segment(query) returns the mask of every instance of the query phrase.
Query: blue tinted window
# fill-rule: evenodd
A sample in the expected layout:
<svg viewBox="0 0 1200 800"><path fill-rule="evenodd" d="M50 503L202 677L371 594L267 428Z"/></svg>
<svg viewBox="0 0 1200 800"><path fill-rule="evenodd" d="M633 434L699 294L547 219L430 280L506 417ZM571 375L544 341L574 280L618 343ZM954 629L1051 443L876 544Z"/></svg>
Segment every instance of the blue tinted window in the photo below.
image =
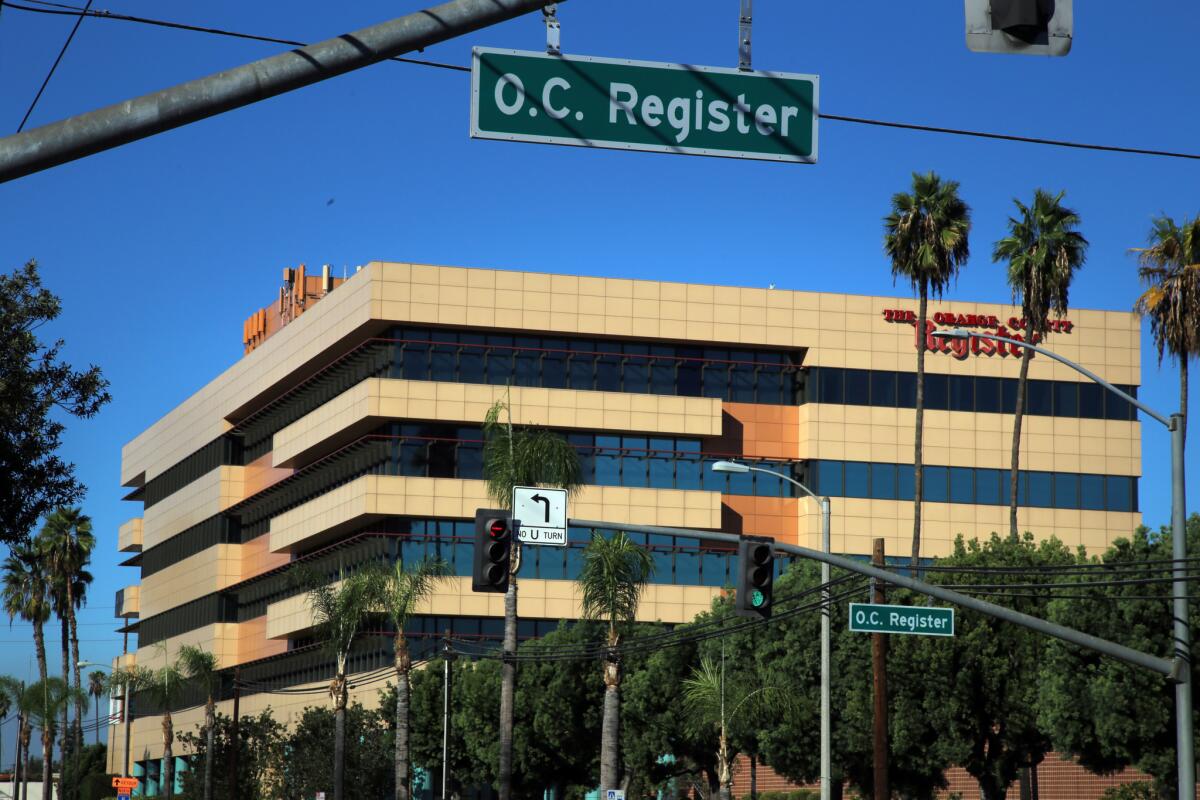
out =
<svg viewBox="0 0 1200 800"><path fill-rule="evenodd" d="M629 487L648 487L648 459L644 450L626 452L622 460L622 478L621 485Z"/></svg>
<svg viewBox="0 0 1200 800"><path fill-rule="evenodd" d="M1054 399L1054 412L1055 416L1072 417L1079 417L1079 397L1078 384L1065 382L1055 382L1053 391Z"/></svg>
<svg viewBox="0 0 1200 800"><path fill-rule="evenodd" d="M548 350L542 356L541 372L542 376L542 385L548 388L566 388L568 384L568 370L567 355L564 351L566 345L565 341L553 340L547 340L543 343Z"/></svg>
<svg viewBox="0 0 1200 800"><path fill-rule="evenodd" d="M835 368L820 368L818 372L818 402L836 404L842 404L844 400L844 391L843 370Z"/></svg>
<svg viewBox="0 0 1200 800"><path fill-rule="evenodd" d="M676 363L673 358L653 358L650 363L649 369L650 375L650 390L651 394L668 395L675 395L675 369Z"/></svg>
<svg viewBox="0 0 1200 800"><path fill-rule="evenodd" d="M1111 511L1120 511L1127 512L1135 510L1133 500L1133 479L1123 476L1106 476L1106 501L1107 509Z"/></svg>
<svg viewBox="0 0 1200 800"><path fill-rule="evenodd" d="M897 373L897 406L901 408L915 408L916 398L916 377L915 373L903 372Z"/></svg>
<svg viewBox="0 0 1200 800"><path fill-rule="evenodd" d="M648 392L649 371L647 359L641 356L635 356L624 359L623 376L623 391L633 393L644 393Z"/></svg>
<svg viewBox="0 0 1200 800"><path fill-rule="evenodd" d="M1003 378L1001 388L1001 413L1008 414L1014 414L1016 409L1016 399L1018 392L1018 380L1010 378Z"/></svg>
<svg viewBox="0 0 1200 800"><path fill-rule="evenodd" d="M1105 391L1105 401L1106 405L1105 412L1105 418L1112 420L1131 420L1136 418L1134 407L1124 399L1111 392ZM1117 386L1136 398L1136 394L1129 390L1134 387Z"/></svg>
<svg viewBox="0 0 1200 800"><path fill-rule="evenodd" d="M975 382L973 376L951 375L949 379L949 410L954 411L964 411L969 412L974 411L975 397Z"/></svg>
<svg viewBox="0 0 1200 800"><path fill-rule="evenodd" d="M679 354L684 357L677 363L676 377L678 394L684 396L702 396L701 375L701 362L694 359L699 358L699 353L691 348L679 348Z"/></svg>
<svg viewBox="0 0 1200 800"><path fill-rule="evenodd" d="M588 391L594 389L594 355L590 354L572 353L569 360L568 373L568 384L571 389Z"/></svg>
<svg viewBox="0 0 1200 800"><path fill-rule="evenodd" d="M844 496L842 474L843 461L834 461L822 460L817 462L818 490L819 494L831 496Z"/></svg>
<svg viewBox="0 0 1200 800"><path fill-rule="evenodd" d="M728 478L726 473L715 472L711 468L716 459L705 459L702 463L701 475L704 491L714 491L724 493L728 493Z"/></svg>
<svg viewBox="0 0 1200 800"><path fill-rule="evenodd" d="M897 466L897 483L898 499L904 501L910 501L914 500L915 494L915 469L913 465L909 464L901 464Z"/></svg>
<svg viewBox="0 0 1200 800"><path fill-rule="evenodd" d="M897 382L896 373L889 371L876 371L871 373L871 405L885 407L895 407L897 403Z"/></svg>
<svg viewBox="0 0 1200 800"><path fill-rule="evenodd" d="M696 585L700 583L700 555L698 550L693 547L676 548L674 559L675 563L674 583Z"/></svg>
<svg viewBox="0 0 1200 800"><path fill-rule="evenodd" d="M1027 472L1029 486L1028 491L1028 505L1035 507L1052 507L1052 477L1051 473L1036 471Z"/></svg>
<svg viewBox="0 0 1200 800"><path fill-rule="evenodd" d="M976 377L975 382L975 411L980 412L995 413L1001 411L1001 379L993 377Z"/></svg>
<svg viewBox="0 0 1200 800"><path fill-rule="evenodd" d="M1052 415L1052 385L1051 381L1035 380L1029 380L1026 398L1026 413L1034 415Z"/></svg>
<svg viewBox="0 0 1200 800"><path fill-rule="evenodd" d="M1104 418L1104 395L1108 393L1106 389L1098 384L1091 382L1079 384L1079 416L1085 418L1100 419Z"/></svg>
<svg viewBox="0 0 1200 800"><path fill-rule="evenodd" d="M621 391L621 356L617 354L606 352L597 356L595 363L595 388L599 391L617 392ZM612 349L613 345L606 345L605 349Z"/></svg>
<svg viewBox="0 0 1200 800"><path fill-rule="evenodd" d="M1061 473L1054 475L1054 507L1058 508L1071 509L1079 507L1079 476L1075 474Z"/></svg>
<svg viewBox="0 0 1200 800"><path fill-rule="evenodd" d="M727 397L734 402L741 402L750 403L755 401L755 390L756 368L748 364L737 364L731 370L731 389Z"/></svg>
<svg viewBox="0 0 1200 800"><path fill-rule="evenodd" d="M649 486L657 488L675 488L673 454L667 449L662 450L655 448L648 459L650 472L649 479Z"/></svg>
<svg viewBox="0 0 1200 800"><path fill-rule="evenodd" d="M844 468L844 489L846 497L857 498L866 498L870 496L869 475L869 465L864 462L846 462Z"/></svg>
<svg viewBox="0 0 1200 800"><path fill-rule="evenodd" d="M923 473L924 486L923 491L923 499L930 502L946 502L948 497L948 468L943 466L925 466Z"/></svg>
<svg viewBox="0 0 1200 800"><path fill-rule="evenodd" d="M595 484L603 486L621 486L620 467L620 459L614 450L601 450L595 454Z"/></svg>
<svg viewBox="0 0 1200 800"><path fill-rule="evenodd" d="M937 410L944 410L948 409L949 381L947 375L936 373L926 373L924 391L924 405L926 409Z"/></svg>
<svg viewBox="0 0 1200 800"><path fill-rule="evenodd" d="M1080 476L1080 506L1085 510L1105 510L1104 489L1104 477L1099 475L1085 475Z"/></svg>
<svg viewBox="0 0 1200 800"><path fill-rule="evenodd" d="M869 405L871 401L870 392L870 371L859 369L846 369L844 375L844 396L846 404L855 405Z"/></svg>
<svg viewBox="0 0 1200 800"><path fill-rule="evenodd" d="M748 473L731 473L728 475L729 483L728 493L736 495L752 495L754 492L754 473L746 472Z"/></svg>
<svg viewBox="0 0 1200 800"><path fill-rule="evenodd" d="M897 499L897 467L893 464L877 464L871 464L871 496L876 499L892 500Z"/></svg>
<svg viewBox="0 0 1200 800"><path fill-rule="evenodd" d="M675 487L682 490L698 490L702 488L700 472L702 465L698 455L686 455L679 458L675 463Z"/></svg>
<svg viewBox="0 0 1200 800"><path fill-rule="evenodd" d="M728 574L729 562L729 555L724 552L705 550L702 554L702 585L717 587L721 587L732 584Z"/></svg>
<svg viewBox="0 0 1200 800"><path fill-rule="evenodd" d="M1008 475L1000 470L994 469L981 469L975 470L976 493L976 500L977 504L995 505L1004 504L1004 492L1002 488L1008 485L1002 481L1002 475Z"/></svg>
<svg viewBox="0 0 1200 800"><path fill-rule="evenodd" d="M403 346L403 369L402 374L405 379L414 380L427 380L429 371L429 346L425 344L418 344L408 343Z"/></svg>
<svg viewBox="0 0 1200 800"><path fill-rule="evenodd" d="M956 503L963 503L970 504L975 503L974 478L974 469L953 466L950 470L950 501Z"/></svg>

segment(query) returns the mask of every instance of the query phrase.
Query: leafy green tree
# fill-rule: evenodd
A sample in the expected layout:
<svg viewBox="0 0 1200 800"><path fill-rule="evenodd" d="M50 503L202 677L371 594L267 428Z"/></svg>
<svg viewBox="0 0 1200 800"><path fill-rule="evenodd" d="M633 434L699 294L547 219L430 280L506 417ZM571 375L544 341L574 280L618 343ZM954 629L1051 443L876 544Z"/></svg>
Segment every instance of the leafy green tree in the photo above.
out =
<svg viewBox="0 0 1200 800"><path fill-rule="evenodd" d="M0 276L0 387L0 488L0 542L17 545L27 539L39 521L56 508L78 502L85 489L74 475L74 466L57 456L64 427L62 413L80 419L93 417L109 399L108 385L97 366L77 371L59 357L64 341L40 342L37 330L58 317L62 309L58 298L42 286L36 263L31 260L22 268Z"/></svg>
<svg viewBox="0 0 1200 800"><path fill-rule="evenodd" d="M151 703L162 712L163 755L163 790L168 800L173 796L175 790L174 727L172 709L177 705L187 689L187 680L179 662L169 660L167 648L161 644L156 646L163 656L164 663L162 667L148 669L143 676L132 681L135 687L140 686L141 690L148 696Z"/></svg>
<svg viewBox="0 0 1200 800"><path fill-rule="evenodd" d="M601 731L600 792L619 787L620 662L617 648L623 631L634 622L642 593L654 570L653 559L645 548L637 544L621 530L608 538L595 531L584 552L582 569L577 580L581 593L582 612L585 619L600 620L606 624L606 642L608 650L603 669L603 679L605 687L603 722Z"/></svg>
<svg viewBox="0 0 1200 800"><path fill-rule="evenodd" d="M983 800L1002 800L1021 769L1038 765L1052 748L1050 736L1039 722L1039 675L1050 639L1014 625L967 610L957 612L955 637L895 637L916 640L917 650L924 653L927 672L942 699L934 714L954 762L963 767L979 784ZM1020 537L993 535L985 541L957 539L952 555L939 561L938 566L972 570L968 572L939 572L933 581L963 586L965 591L995 592L988 600L1039 618L1047 618L1049 598L1045 593L1025 588L1037 571L1072 565L1075 556L1054 536L1037 543L1028 532Z"/></svg>
<svg viewBox="0 0 1200 800"><path fill-rule="evenodd" d="M205 723L204 727L206 738L203 785L204 791L204 800L213 800L213 761L207 754L214 752L216 697L220 689L221 681L218 660L215 654L198 646L184 645L179 649L178 658L181 671L186 680L199 689L205 697Z"/></svg>
<svg viewBox="0 0 1200 800"><path fill-rule="evenodd" d="M1019 215L1008 219L1009 234L995 243L992 256L994 262L1007 261L1007 280L1012 290L1014 302L1019 302L1022 310L1026 340L1035 343L1049 332L1052 314L1061 318L1067 312L1069 288L1074 277L1085 261L1088 242L1078 231L1080 216L1062 203L1065 191L1054 195L1037 188L1032 204L1028 206L1014 198ZM1010 477L1010 536L1019 534L1017 519L1021 429L1024 413L1024 402L1032 350L1023 348L1014 416Z"/></svg>
<svg viewBox="0 0 1200 800"><path fill-rule="evenodd" d="M413 764L436 776L435 785L439 786L443 767L444 691L445 661L436 659L411 674L411 717L410 756ZM466 701L462 676L472 665L461 658L450 661L450 707L452 716L447 744L450 785L451 791L460 790L465 785L490 783L493 769L472 759L464 738L465 718L484 715L494 728L497 720L493 712L494 704L478 708Z"/></svg>
<svg viewBox="0 0 1200 800"><path fill-rule="evenodd" d="M919 562L923 481L922 441L924 414L924 385L928 306L929 294L940 297L969 257L970 208L958 195L959 184L955 181L944 181L933 172L923 174L913 173L911 193L896 193L891 200L892 210L884 220L884 249L891 261L892 277L909 280L920 298L916 331L917 361L914 474L915 480L912 565L915 570Z"/></svg>
<svg viewBox="0 0 1200 800"><path fill-rule="evenodd" d="M335 660L335 677L330 687L330 693L335 702L334 723L331 731L334 744L333 760L333 800L345 800L346 728L346 709L348 700L347 663L356 638L364 624L379 605L381 599L378 581L370 573L362 571L343 578L336 587L310 575L306 576L310 584L306 595L312 612L315 631L324 648Z"/></svg>
<svg viewBox="0 0 1200 800"><path fill-rule="evenodd" d="M62 781L65 787L75 792L83 800L98 800L111 796L112 791L111 778L106 769L107 749L105 745L90 745L79 750L71 760L62 764Z"/></svg>
<svg viewBox="0 0 1200 800"><path fill-rule="evenodd" d="M1186 438L1186 417L1188 405L1188 360L1200 354L1200 216L1178 223L1170 217L1162 216L1153 218L1148 247L1135 250L1139 259L1139 275L1148 286L1135 303L1134 311L1150 319L1152 336L1156 344L1160 365L1165 350L1178 361L1180 370L1180 413L1184 415L1184 434Z"/></svg>
<svg viewBox="0 0 1200 800"><path fill-rule="evenodd" d="M329 741L334 738L339 716L343 730L345 774L353 777L344 786L346 800L373 800L393 794L394 756L387 714L380 711L365 709L358 701L346 705L339 713L326 707L306 707L294 729L285 739L285 757L277 765L279 774L273 792L279 800L315 796L317 791L327 791L331 782L328 767Z"/></svg>
<svg viewBox="0 0 1200 800"><path fill-rule="evenodd" d="M96 728L95 732L96 744L100 744L99 738L100 726L99 716L100 700L108 691L107 684L107 678L104 672L99 670L95 670L89 673L87 691L88 695L94 698L96 711L95 716L95 722Z"/></svg>
<svg viewBox="0 0 1200 800"><path fill-rule="evenodd" d="M267 708L257 716L242 715L237 730L238 786L230 786L233 776L232 765L235 748L233 719L219 713L214 715L211 728L207 724L197 732L183 731L178 736L182 749L193 753L204 762L211 761L217 778L215 795L219 797L262 798L269 800L280 798L277 769L287 762L286 731ZM181 800L202 800L206 790L202 774L189 770L183 773ZM317 763L327 763L323 755Z"/></svg>
<svg viewBox="0 0 1200 800"><path fill-rule="evenodd" d="M582 485L582 475L577 452L562 436L545 429L529 426L513 427L510 407L504 402L497 402L488 411L483 422L483 472L489 496L497 506L511 511L513 488L517 486L551 486L566 489L570 496ZM516 681L515 663L505 662L503 669L500 702L500 736L498 780L499 800L510 800L512 783L513 705ZM514 541L513 571L505 597L504 652L515 652L517 645L517 583L516 574L520 561L520 546Z"/></svg>
<svg viewBox="0 0 1200 800"><path fill-rule="evenodd" d="M756 649L758 665L789 699L787 713L771 719L758 732L763 760L779 773L800 784L819 780L820 682L819 635L820 616L817 609L784 616L788 597L801 607L816 601L821 576L818 563L802 561L794 563L776 583L776 618ZM914 637L900 636L888 643L889 779L893 791L903 797L930 798L946 785L944 774L951 762L937 721L942 687L929 679L926 653L917 649ZM832 787L836 798L846 781L864 797L873 794L873 691L870 635L848 631L847 606L845 600L831 605L831 664ZM833 570L833 580L845 576L838 570ZM861 596L848 599L867 599L865 586ZM903 599L889 596L889 603Z"/></svg>
<svg viewBox="0 0 1200 800"><path fill-rule="evenodd" d="M393 625L394 661L397 682L393 705L395 724L395 800L411 800L410 742L410 702L411 696L410 677L412 663L405 631L418 606L430 598L438 587L441 578L449 574L448 566L444 561L427 559L407 567L400 561L374 571L382 606Z"/></svg>
<svg viewBox="0 0 1200 800"><path fill-rule="evenodd" d="M1173 798L1177 793L1174 686L1161 677L1090 651L1065 645L1049 641L1041 668L1040 721L1060 752L1067 753L1092 772L1106 774L1132 766L1152 776L1160 798ZM1173 649L1171 621L1171 590L1169 565L1162 560L1172 558L1172 535L1168 526L1155 533L1143 527L1128 539L1117 539L1099 559L1087 559L1085 563L1113 565L1113 574L1092 573L1074 578L1078 585L1050 603L1049 619L1148 653L1169 654ZM1189 552L1200 552L1200 515L1191 514L1186 525ZM1193 638L1190 662L1193 682L1200 680L1200 644ZM1200 624L1200 606L1189 604L1189 623L1194 631ZM1160 581L1141 584L1115 583L1117 578L1156 578ZM1200 729L1200 719L1193 708L1192 727Z"/></svg>

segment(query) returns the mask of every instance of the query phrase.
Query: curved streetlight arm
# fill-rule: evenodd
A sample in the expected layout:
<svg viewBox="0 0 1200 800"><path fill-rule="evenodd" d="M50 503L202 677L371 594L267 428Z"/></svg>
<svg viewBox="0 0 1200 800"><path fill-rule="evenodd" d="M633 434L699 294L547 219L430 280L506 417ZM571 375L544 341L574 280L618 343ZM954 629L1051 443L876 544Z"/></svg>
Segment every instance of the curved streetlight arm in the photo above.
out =
<svg viewBox="0 0 1200 800"><path fill-rule="evenodd" d="M934 332L934 336L949 338L964 339L976 338L987 339L1021 347L1040 353L1069 367L1084 375L1125 400L1158 421L1169 429L1174 431L1175 421L1159 413L1079 364L1054 352L1031 343L1003 336L958 328L949 330Z"/></svg>

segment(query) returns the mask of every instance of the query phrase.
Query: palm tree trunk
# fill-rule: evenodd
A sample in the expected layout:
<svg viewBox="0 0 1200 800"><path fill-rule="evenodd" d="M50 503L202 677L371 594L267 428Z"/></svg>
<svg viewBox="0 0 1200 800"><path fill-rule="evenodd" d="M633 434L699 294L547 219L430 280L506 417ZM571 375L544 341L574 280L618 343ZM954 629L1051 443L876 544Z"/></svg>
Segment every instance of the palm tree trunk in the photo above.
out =
<svg viewBox="0 0 1200 800"><path fill-rule="evenodd" d="M912 549L910 567L915 572L919 564L920 556L921 524L923 489L923 442L925 357L926 331L928 304L928 282L922 279L919 289L919 306L916 341L917 345L917 368L915 412L914 473L914 519Z"/></svg>
<svg viewBox="0 0 1200 800"><path fill-rule="evenodd" d="M611 652L607 657L604 666L605 691L603 708L600 774L600 796L604 796L606 790L619 788L619 723L620 701L619 687L620 677L620 666Z"/></svg>
<svg viewBox="0 0 1200 800"><path fill-rule="evenodd" d="M511 800L513 728L513 720L515 681L515 662L507 657L515 653L517 642L517 581L514 574L510 579L509 586L505 596L505 623L503 645L503 650L506 657L502 665L502 676L500 706L500 744L498 781L499 785L499 800Z"/></svg>
<svg viewBox="0 0 1200 800"><path fill-rule="evenodd" d="M1180 413L1182 416L1181 424L1182 430L1182 438L1186 444L1187 421L1188 397L1188 370L1187 353L1179 358L1180 366Z"/></svg>
<svg viewBox="0 0 1200 800"><path fill-rule="evenodd" d="M44 719L42 733L42 753L43 757L42 772L42 780L43 800L53 800L54 791L51 779L52 771L52 759L53 751L52 734L50 726L53 722Z"/></svg>
<svg viewBox="0 0 1200 800"><path fill-rule="evenodd" d="M24 764L22 772L23 784L22 797L27 800L29 796L29 785L31 769L31 740L32 726L31 721L27 719L25 730L23 736L22 750L24 757Z"/></svg>
<svg viewBox="0 0 1200 800"><path fill-rule="evenodd" d="M83 748L83 700L85 696L82 688L77 625L73 582L68 579L67 588L67 597L68 601L67 610L71 649L71 662L76 693L75 702L75 752L78 753ZM64 673L64 681L67 679Z"/></svg>
<svg viewBox="0 0 1200 800"><path fill-rule="evenodd" d="M97 746L100 744L99 729L99 703L101 696L96 696L95 721L95 742Z"/></svg>
<svg viewBox="0 0 1200 800"><path fill-rule="evenodd" d="M347 701L347 687L345 673L340 668L335 681L335 724L333 792L333 800L343 800L344 796L345 727L345 717Z"/></svg>
<svg viewBox="0 0 1200 800"><path fill-rule="evenodd" d="M58 784L59 795L62 800L67 800L63 779L66 764L73 748L68 743L71 736L71 728L68 720L70 703L65 701L61 703L59 739L60 765ZM66 686L70 687L70 667L69 663L70 633L68 618L65 613L60 618L61 639L62 679Z"/></svg>
<svg viewBox="0 0 1200 800"><path fill-rule="evenodd" d="M24 715L18 711L18 726L16 736L16 743L14 763L13 786L13 792L14 800L20 800L21 795L20 791L23 774L22 751L22 744L25 734L25 722Z"/></svg>
<svg viewBox="0 0 1200 800"><path fill-rule="evenodd" d="M757 756L752 753L749 757L749 773L750 793L749 791L750 800L758 800L757 785Z"/></svg>
<svg viewBox="0 0 1200 800"><path fill-rule="evenodd" d="M1020 449L1028 374L1029 365L1033 351L1027 348L1022 348L1023 352L1018 383L1018 389L1015 402L1010 477L1009 520L1010 536L1016 537L1018 533L1018 509Z"/></svg>
<svg viewBox="0 0 1200 800"><path fill-rule="evenodd" d="M164 712L162 725L164 741L163 772L164 777L162 790L168 800L173 797L174 789L173 731L173 720L168 706Z"/></svg>
<svg viewBox="0 0 1200 800"><path fill-rule="evenodd" d="M215 702L211 695L207 698L205 715L206 745L204 772L204 800L212 800L212 790L215 730Z"/></svg>
<svg viewBox="0 0 1200 800"><path fill-rule="evenodd" d="M395 800L410 800L409 738L410 687L409 678L411 663L406 640L402 629L398 629L394 641L395 666L397 678L395 717L396 728L395 743Z"/></svg>

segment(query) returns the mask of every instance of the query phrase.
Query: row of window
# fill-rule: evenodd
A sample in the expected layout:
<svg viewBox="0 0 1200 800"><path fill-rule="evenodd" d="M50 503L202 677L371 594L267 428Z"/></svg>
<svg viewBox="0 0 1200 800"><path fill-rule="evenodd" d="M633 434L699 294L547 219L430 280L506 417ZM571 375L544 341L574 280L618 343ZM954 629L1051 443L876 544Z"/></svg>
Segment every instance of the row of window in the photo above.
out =
<svg viewBox="0 0 1200 800"><path fill-rule="evenodd" d="M426 559L442 559L454 575L471 576L473 551L473 521L389 518L335 545L300 557L308 571L332 581L372 564L416 564ZM207 625L225 622L242 622L265 615L268 605L305 592L304 585L295 580L294 569L276 571L146 618L135 624L140 646L144 647ZM651 553L656 568L650 583L720 587L732 584L736 553L728 548L705 546L694 538L634 533L628 535ZM583 552L593 531L571 527L566 547L524 549L520 576L548 580L575 580L583 567ZM611 536L614 531L600 531L601 535Z"/></svg>
<svg viewBox="0 0 1200 800"><path fill-rule="evenodd" d="M226 465L239 465L244 463L241 437L225 434L147 482L144 486L142 496L144 507L148 508L219 466Z"/></svg>
<svg viewBox="0 0 1200 800"><path fill-rule="evenodd" d="M916 408L916 374L910 372L814 367L807 370L805 397L807 402L885 407ZM1094 382L1028 380L1025 401L1025 414L1046 416L1120 420L1136 420L1136 409L1126 401ZM1007 378L925 373L924 404L926 409L989 413L1014 414L1019 382L1016 378ZM1136 398L1137 386L1120 385L1119 389Z"/></svg>
<svg viewBox="0 0 1200 800"><path fill-rule="evenodd" d="M1018 475L1018 506L1127 512L1137 512L1137 478L1129 476L1048 472L1021 470ZM913 465L824 460L808 462L809 487L818 494L842 497L894 500L913 500L915 486ZM925 501L988 505L1008 505L1010 495L1010 474L1009 470L925 465L922 496Z"/></svg>

